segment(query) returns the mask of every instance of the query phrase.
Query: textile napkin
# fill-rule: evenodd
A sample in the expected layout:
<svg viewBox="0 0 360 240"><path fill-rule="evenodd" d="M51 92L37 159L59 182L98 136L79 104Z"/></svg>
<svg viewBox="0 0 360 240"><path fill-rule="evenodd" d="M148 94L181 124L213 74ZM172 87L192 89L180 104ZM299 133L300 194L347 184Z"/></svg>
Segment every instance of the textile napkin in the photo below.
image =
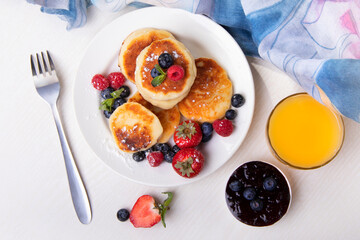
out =
<svg viewBox="0 0 360 240"><path fill-rule="evenodd" d="M136 4L140 7L144 4L181 8L194 13L207 15L226 29L236 40L246 55L259 57L270 62L293 78L300 86L317 100L338 110L341 114L360 123L360 0L205 0L139 0L77 0L26 0L29 2L41 5L41 11L57 15L68 22L68 29L80 27L86 23L86 10L88 6L93 5L103 10L110 11L119 11L128 4Z"/></svg>

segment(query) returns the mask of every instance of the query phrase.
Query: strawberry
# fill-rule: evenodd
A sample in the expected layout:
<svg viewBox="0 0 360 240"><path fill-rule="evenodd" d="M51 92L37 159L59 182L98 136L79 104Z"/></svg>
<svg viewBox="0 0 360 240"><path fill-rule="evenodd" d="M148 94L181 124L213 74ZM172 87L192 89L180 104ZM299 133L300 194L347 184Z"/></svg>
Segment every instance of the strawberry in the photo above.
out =
<svg viewBox="0 0 360 240"><path fill-rule="evenodd" d="M202 153L198 150L194 148L185 148L180 150L180 151L176 153L173 159L172 165L175 171L181 176L187 178L191 178L199 174L203 166L204 160Z"/></svg>
<svg viewBox="0 0 360 240"><path fill-rule="evenodd" d="M227 119L222 119L224 120L218 120L214 121L213 126L214 129L216 133L223 137L227 137L230 136L233 131L233 125L231 121Z"/></svg>
<svg viewBox="0 0 360 240"><path fill-rule="evenodd" d="M164 156L162 152L160 151L156 151L148 153L147 158L148 161L151 167L155 167L159 166L164 159Z"/></svg>
<svg viewBox="0 0 360 240"><path fill-rule="evenodd" d="M130 213L130 221L134 227L139 228L149 228L153 226L162 220L163 226L166 227L165 220L165 214L168 208L168 207L172 200L173 194L170 192L163 192L168 195L168 197L163 204L156 203L153 197L149 195L144 195L138 198L132 209Z"/></svg>
<svg viewBox="0 0 360 240"><path fill-rule="evenodd" d="M201 141L202 137L202 132L200 127L198 123L190 120L186 120L186 121L181 122L177 127L174 134L174 140L175 144L181 148L188 148L197 146Z"/></svg>

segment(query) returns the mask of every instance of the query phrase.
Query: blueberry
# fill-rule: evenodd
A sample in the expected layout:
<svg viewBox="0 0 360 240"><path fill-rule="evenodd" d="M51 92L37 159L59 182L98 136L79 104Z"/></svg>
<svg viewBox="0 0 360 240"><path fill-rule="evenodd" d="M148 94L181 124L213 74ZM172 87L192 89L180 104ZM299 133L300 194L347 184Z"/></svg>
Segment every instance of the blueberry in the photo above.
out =
<svg viewBox="0 0 360 240"><path fill-rule="evenodd" d="M158 149L159 147L159 149L162 153L166 153L170 151L171 150L171 146L169 144L165 143L160 143Z"/></svg>
<svg viewBox="0 0 360 240"><path fill-rule="evenodd" d="M124 85L119 89L123 88L121 89L125 89L121 92L120 97L121 98L125 98L129 96L130 94L130 88L128 86Z"/></svg>
<svg viewBox="0 0 360 240"><path fill-rule="evenodd" d="M115 100L112 108L115 109L120 106L124 104L125 102L126 104L126 100L122 98L119 98L115 99Z"/></svg>
<svg viewBox="0 0 360 240"><path fill-rule="evenodd" d="M213 128L212 124L208 122L204 122L203 124L202 122L201 128L203 135L204 135L208 136L212 134L213 130Z"/></svg>
<svg viewBox="0 0 360 240"><path fill-rule="evenodd" d="M229 188L233 191L235 192L239 192L241 188L241 185L240 181L236 180L234 181L229 184Z"/></svg>
<svg viewBox="0 0 360 240"><path fill-rule="evenodd" d="M158 62L161 68L167 69L168 68L172 65L173 65L174 62L172 56L168 53L163 53L159 56L158 61Z"/></svg>
<svg viewBox="0 0 360 240"><path fill-rule="evenodd" d="M151 71L151 77L154 78L162 74L154 67Z"/></svg>
<svg viewBox="0 0 360 240"><path fill-rule="evenodd" d="M117 212L117 216L118 220L123 222L129 219L130 214L128 210L126 209L121 209Z"/></svg>
<svg viewBox="0 0 360 240"><path fill-rule="evenodd" d="M263 202L259 199L255 199L251 201L250 204L251 209L255 211L261 211L263 208Z"/></svg>
<svg viewBox="0 0 360 240"><path fill-rule="evenodd" d="M265 190L270 191L274 190L277 185L277 184L275 179L271 177L268 177L264 180L263 185L263 186Z"/></svg>
<svg viewBox="0 0 360 240"><path fill-rule="evenodd" d="M211 140L212 136L212 134L208 135L205 135L203 134L201 142L207 142Z"/></svg>
<svg viewBox="0 0 360 240"><path fill-rule="evenodd" d="M137 162L143 161L144 160L146 156L145 157L145 153L144 151L141 151L133 153L132 157L134 161L135 160Z"/></svg>
<svg viewBox="0 0 360 240"><path fill-rule="evenodd" d="M172 151L176 153L179 151L180 151L180 147L179 147L176 145L175 144L172 148Z"/></svg>
<svg viewBox="0 0 360 240"><path fill-rule="evenodd" d="M155 144L153 147L153 151L162 151L160 150L161 144L162 143L157 143L159 144Z"/></svg>
<svg viewBox="0 0 360 240"><path fill-rule="evenodd" d="M256 192L254 188L246 188L243 193L243 197L248 200L253 200L255 198Z"/></svg>
<svg viewBox="0 0 360 240"><path fill-rule="evenodd" d="M154 146L153 146L149 148L144 151L146 153L144 154L149 153L153 151L154 151Z"/></svg>
<svg viewBox="0 0 360 240"><path fill-rule="evenodd" d="M230 109L226 111L225 116L228 120L234 120L237 116L237 112L235 110L231 109Z"/></svg>
<svg viewBox="0 0 360 240"><path fill-rule="evenodd" d="M164 160L169 163L172 163L173 159L174 155L175 157L175 152L174 152L171 150L169 151L164 154Z"/></svg>
<svg viewBox="0 0 360 240"><path fill-rule="evenodd" d="M107 99L112 98L111 93L115 90L111 87L109 87L101 91L101 93L100 93L102 98L105 99Z"/></svg>
<svg viewBox="0 0 360 240"><path fill-rule="evenodd" d="M111 111L104 110L104 112L103 112L106 118L110 118L110 117L113 112L113 110Z"/></svg>
<svg viewBox="0 0 360 240"><path fill-rule="evenodd" d="M238 108L242 106L242 104L243 106L245 102L245 98L240 94L234 94L231 99L231 105L236 108Z"/></svg>

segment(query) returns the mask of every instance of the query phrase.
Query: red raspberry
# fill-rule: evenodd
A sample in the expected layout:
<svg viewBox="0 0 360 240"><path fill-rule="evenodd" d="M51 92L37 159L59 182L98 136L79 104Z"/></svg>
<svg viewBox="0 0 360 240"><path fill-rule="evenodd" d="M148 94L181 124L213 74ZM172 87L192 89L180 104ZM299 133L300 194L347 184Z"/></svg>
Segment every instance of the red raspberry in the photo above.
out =
<svg viewBox="0 0 360 240"><path fill-rule="evenodd" d="M184 71L183 67L182 67L179 65L172 65L167 71L167 75L171 80L176 81L181 80L184 76Z"/></svg>
<svg viewBox="0 0 360 240"><path fill-rule="evenodd" d="M222 119L224 120L218 120L214 121L213 126L214 129L216 133L218 133L220 136L225 137L230 136L233 131L233 126L231 121L227 119Z"/></svg>
<svg viewBox="0 0 360 240"><path fill-rule="evenodd" d="M151 152L147 155L147 159L151 167L155 167L159 166L164 159L163 153L159 151L153 151L155 152Z"/></svg>
<svg viewBox="0 0 360 240"><path fill-rule="evenodd" d="M109 82L104 76L100 74L95 74L97 75L94 75L91 81L92 84L95 89L99 90L103 90L107 88L108 88L110 83Z"/></svg>
<svg viewBox="0 0 360 240"><path fill-rule="evenodd" d="M123 85L126 80L126 79L122 73L120 72L111 72L107 77L108 81L110 82L110 86L116 90L120 88Z"/></svg>

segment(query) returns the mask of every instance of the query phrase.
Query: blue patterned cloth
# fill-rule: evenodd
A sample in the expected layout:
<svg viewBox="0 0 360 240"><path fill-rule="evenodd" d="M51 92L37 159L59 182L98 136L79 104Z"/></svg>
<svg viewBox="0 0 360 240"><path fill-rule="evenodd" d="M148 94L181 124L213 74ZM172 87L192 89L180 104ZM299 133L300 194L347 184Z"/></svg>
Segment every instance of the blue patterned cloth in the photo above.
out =
<svg viewBox="0 0 360 240"><path fill-rule="evenodd" d="M224 27L238 42L245 54L259 57L270 62L293 78L306 91L319 101L325 103L324 99L329 99L331 103L341 114L360 123L360 0L183 0L179 1L167 0L91 0L91 3L85 0L26 0L30 2L42 5L41 11L57 15L68 22L68 29L82 26L86 21L86 8L92 4L105 11L118 11L128 4L144 4L159 5L184 9L196 13L205 14Z"/></svg>

